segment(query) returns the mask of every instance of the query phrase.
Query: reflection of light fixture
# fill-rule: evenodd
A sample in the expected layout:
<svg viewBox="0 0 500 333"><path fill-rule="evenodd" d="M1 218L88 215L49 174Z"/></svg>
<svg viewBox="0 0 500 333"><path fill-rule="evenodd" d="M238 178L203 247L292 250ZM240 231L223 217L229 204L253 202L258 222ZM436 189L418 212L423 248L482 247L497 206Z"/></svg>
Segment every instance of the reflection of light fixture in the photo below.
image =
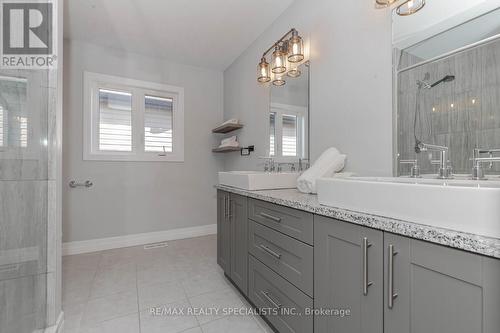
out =
<svg viewBox="0 0 500 333"><path fill-rule="evenodd" d="M474 104L476 103L476 99L472 99L471 103L472 101L472 104Z"/></svg>
<svg viewBox="0 0 500 333"><path fill-rule="evenodd" d="M280 74L286 72L286 54L283 50L283 48L278 45L275 46L275 50L273 53L272 72L276 74Z"/></svg>
<svg viewBox="0 0 500 333"><path fill-rule="evenodd" d="M452 108L454 108L454 103L451 103L450 106Z"/></svg>
<svg viewBox="0 0 500 333"><path fill-rule="evenodd" d="M432 107L432 112L436 112L436 108L434 107Z"/></svg>
<svg viewBox="0 0 500 333"><path fill-rule="evenodd" d="M422 9L425 5L425 0L408 0L402 4L397 7L396 12L398 15L403 16L408 16L413 14L417 12Z"/></svg>
<svg viewBox="0 0 500 333"><path fill-rule="evenodd" d="M260 61L257 67L257 82L264 83L271 81L274 85L281 86L285 84L284 76L287 75L288 77L295 78L300 76L301 72L298 66L304 61L304 53L303 40L295 29L293 28L289 31L264 52ZM272 50L272 57L269 65L267 61L266 56L270 54Z"/></svg>
<svg viewBox="0 0 500 333"><path fill-rule="evenodd" d="M269 82L271 79L269 71L269 65L264 57L263 57L260 62L258 66L258 82L262 83Z"/></svg>
<svg viewBox="0 0 500 333"><path fill-rule="evenodd" d="M288 60L293 63L301 62L304 58L303 49L303 43L302 39L298 34L297 30L292 30L292 36L289 41L289 51Z"/></svg>
<svg viewBox="0 0 500 333"><path fill-rule="evenodd" d="M389 6L398 0L376 0L376 4L381 6L385 6L385 7Z"/></svg>

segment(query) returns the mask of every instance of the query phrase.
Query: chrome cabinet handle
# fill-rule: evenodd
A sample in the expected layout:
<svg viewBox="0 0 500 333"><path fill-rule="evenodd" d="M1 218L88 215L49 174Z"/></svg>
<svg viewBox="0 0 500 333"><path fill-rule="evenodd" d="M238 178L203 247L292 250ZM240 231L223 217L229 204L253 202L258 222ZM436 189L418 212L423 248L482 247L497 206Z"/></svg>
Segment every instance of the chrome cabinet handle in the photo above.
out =
<svg viewBox="0 0 500 333"><path fill-rule="evenodd" d="M263 212L262 211L259 215L264 218L271 220L277 223L280 223L281 222L281 218L270 215Z"/></svg>
<svg viewBox="0 0 500 333"><path fill-rule="evenodd" d="M93 186L93 183L89 180L87 180L83 183L79 183L74 180L73 180L69 182L69 185L71 188L84 187L88 188Z"/></svg>
<svg viewBox="0 0 500 333"><path fill-rule="evenodd" d="M398 296L398 294L394 292L394 256L398 254L394 250L394 245L389 245L388 256L388 293L389 291L388 300L388 308L391 309L393 308L393 303L394 299Z"/></svg>
<svg viewBox="0 0 500 333"><path fill-rule="evenodd" d="M264 251L276 258L280 260L282 255L272 250L268 247L262 244L259 247Z"/></svg>
<svg viewBox="0 0 500 333"><path fill-rule="evenodd" d="M363 273L362 284L363 294L365 297L368 293L368 287L372 285L374 283L368 280L368 249L371 245L368 241L367 237L362 238L362 257Z"/></svg>
<svg viewBox="0 0 500 333"><path fill-rule="evenodd" d="M262 294L275 308L280 309L282 306L282 304L276 301L272 298L270 293L265 291L261 291Z"/></svg>

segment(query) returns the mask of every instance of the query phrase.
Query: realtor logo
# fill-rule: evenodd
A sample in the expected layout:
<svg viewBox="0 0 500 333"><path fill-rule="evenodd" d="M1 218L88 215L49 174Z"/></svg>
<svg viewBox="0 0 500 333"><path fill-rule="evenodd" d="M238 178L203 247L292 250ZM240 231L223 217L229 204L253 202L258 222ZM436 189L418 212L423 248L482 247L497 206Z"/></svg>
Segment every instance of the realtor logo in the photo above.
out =
<svg viewBox="0 0 500 333"><path fill-rule="evenodd" d="M1 46L1 58L0 67L4 68L23 69L45 69L56 67L55 46L54 42L57 40L54 4L53 0L29 0L25 1L5 0L0 0L0 17L2 21Z"/></svg>

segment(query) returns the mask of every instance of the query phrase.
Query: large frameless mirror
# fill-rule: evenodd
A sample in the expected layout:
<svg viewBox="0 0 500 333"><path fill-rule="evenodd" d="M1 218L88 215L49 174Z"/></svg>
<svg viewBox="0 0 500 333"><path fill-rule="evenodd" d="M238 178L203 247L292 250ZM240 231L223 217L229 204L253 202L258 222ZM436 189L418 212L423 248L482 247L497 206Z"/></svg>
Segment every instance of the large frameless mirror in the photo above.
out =
<svg viewBox="0 0 500 333"><path fill-rule="evenodd" d="M281 86L277 86L271 85L270 93L269 120L269 144L268 155L278 161L285 162L295 162L299 159L309 159L309 62L299 65L300 76L292 78L287 78L285 84Z"/></svg>
<svg viewBox="0 0 500 333"><path fill-rule="evenodd" d="M475 8L464 8L459 16L443 22L438 22L426 32L446 26L445 30L430 36L423 32L416 33L406 39L418 41L412 45L400 40L394 44L395 87L394 92L395 117L394 154L394 169L397 176L410 175L415 160L418 164L422 174L434 174L441 168L439 151L418 151L419 142L448 148L447 164L454 174L471 174L474 149L491 149L500 148L500 64L497 60L500 56L500 8L479 11ZM499 164L490 166L486 173L493 174L500 173ZM403 30L395 30L394 35L403 36ZM395 24L394 29L405 27ZM467 18L464 22L458 18ZM450 23L456 24L449 28Z"/></svg>

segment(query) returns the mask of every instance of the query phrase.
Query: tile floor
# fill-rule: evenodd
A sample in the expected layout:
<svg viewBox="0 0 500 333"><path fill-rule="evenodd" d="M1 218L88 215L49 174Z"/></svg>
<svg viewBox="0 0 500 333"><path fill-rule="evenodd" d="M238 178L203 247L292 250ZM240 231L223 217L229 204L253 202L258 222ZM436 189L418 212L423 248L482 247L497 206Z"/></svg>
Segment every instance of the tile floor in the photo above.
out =
<svg viewBox="0 0 500 333"><path fill-rule="evenodd" d="M65 333L151 333L155 332L168 333L184 332L189 333L235 332L240 333L260 333L272 331L261 318L252 315L238 316L219 314L183 314L175 313L153 316L149 310L153 307L163 311L167 309L204 309L208 307L225 308L250 308L250 306L225 277L216 262L216 235L168 242L168 247L146 250L141 246L63 257L63 308L65 315Z"/></svg>

